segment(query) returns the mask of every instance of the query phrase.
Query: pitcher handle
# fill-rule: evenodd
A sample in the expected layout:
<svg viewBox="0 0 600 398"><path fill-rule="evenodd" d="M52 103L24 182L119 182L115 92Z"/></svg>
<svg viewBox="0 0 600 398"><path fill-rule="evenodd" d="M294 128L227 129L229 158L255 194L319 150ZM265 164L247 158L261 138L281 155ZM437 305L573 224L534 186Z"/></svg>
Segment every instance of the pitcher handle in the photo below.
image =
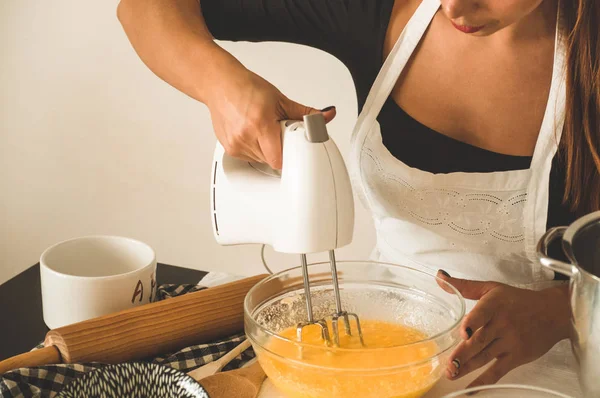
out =
<svg viewBox="0 0 600 398"><path fill-rule="evenodd" d="M568 227L555 227L548 230L541 238L537 245L537 256L542 265L554 271L568 276L573 277L577 271L575 266L549 257L547 253L548 248L552 241L558 238L562 238Z"/></svg>

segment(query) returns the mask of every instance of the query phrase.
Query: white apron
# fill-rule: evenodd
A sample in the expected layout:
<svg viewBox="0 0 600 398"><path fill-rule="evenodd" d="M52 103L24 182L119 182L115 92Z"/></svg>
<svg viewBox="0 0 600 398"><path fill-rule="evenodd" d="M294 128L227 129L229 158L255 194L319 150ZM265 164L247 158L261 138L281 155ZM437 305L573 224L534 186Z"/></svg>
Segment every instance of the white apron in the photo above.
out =
<svg viewBox="0 0 600 398"><path fill-rule="evenodd" d="M390 153L383 144L379 124L376 119L406 64L440 6L440 0L424 0L406 26L383 65L370 91L352 134L349 166L355 190L366 207L372 212L377 236L377 244L372 256L374 260L404 265L434 273L441 268L456 277L477 280L491 280L522 287L544 288L552 281L554 274L545 270L535 258L535 245L545 231L547 219L550 169L563 130L566 94L564 42L557 31L551 89L530 169L485 173L462 173L435 174L409 167ZM554 380L558 377L560 390L573 393L577 386L568 342L561 342L557 347L536 363L555 368L560 374L551 373ZM561 379L570 378L566 386ZM472 309L473 301L467 306Z"/></svg>
<svg viewBox="0 0 600 398"><path fill-rule="evenodd" d="M547 218L549 177L552 159L556 152L563 126L566 90L564 78L564 46L557 34L551 90L530 169L484 173L462 173L435 174L410 167L394 157L383 145L379 125L376 119L403 69L440 5L439 0L424 0L403 31L385 62L371 89L352 135L350 166L354 187L373 214L377 235L376 258L382 259L434 272L441 267L454 276L480 280L493 280L514 285L527 285L553 279L553 272L545 270L535 258L535 245L545 230Z"/></svg>

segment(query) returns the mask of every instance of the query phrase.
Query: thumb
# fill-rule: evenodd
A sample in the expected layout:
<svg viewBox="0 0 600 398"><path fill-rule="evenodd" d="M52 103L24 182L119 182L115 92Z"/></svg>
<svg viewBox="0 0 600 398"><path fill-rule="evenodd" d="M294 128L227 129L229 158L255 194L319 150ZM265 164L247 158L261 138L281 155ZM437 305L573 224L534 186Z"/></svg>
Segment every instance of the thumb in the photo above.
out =
<svg viewBox="0 0 600 398"><path fill-rule="evenodd" d="M496 282L478 281L455 278L451 277L448 273L442 270L438 270L437 277L443 280L456 288L464 298L474 300L479 300L486 294L496 286ZM443 289L450 293L449 288L447 287L441 286Z"/></svg>
<svg viewBox="0 0 600 398"><path fill-rule="evenodd" d="M336 110L335 106L329 106L325 108L320 110L307 106L288 100L284 107L285 113L288 119L293 120L302 120L303 116L315 114L319 113L323 114L326 123L330 122L334 118L336 114Z"/></svg>

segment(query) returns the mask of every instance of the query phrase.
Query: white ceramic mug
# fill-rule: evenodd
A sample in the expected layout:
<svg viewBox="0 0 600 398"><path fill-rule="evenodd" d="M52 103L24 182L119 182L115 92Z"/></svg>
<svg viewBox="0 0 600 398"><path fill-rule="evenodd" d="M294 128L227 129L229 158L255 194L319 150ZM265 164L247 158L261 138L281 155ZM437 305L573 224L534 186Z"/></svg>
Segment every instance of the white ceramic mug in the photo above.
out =
<svg viewBox="0 0 600 398"><path fill-rule="evenodd" d="M43 252L40 259L41 283L44 321L49 328L53 329L151 302L156 292L156 262L154 250L143 242L128 238L115 236L86 236L61 242L50 247Z"/></svg>

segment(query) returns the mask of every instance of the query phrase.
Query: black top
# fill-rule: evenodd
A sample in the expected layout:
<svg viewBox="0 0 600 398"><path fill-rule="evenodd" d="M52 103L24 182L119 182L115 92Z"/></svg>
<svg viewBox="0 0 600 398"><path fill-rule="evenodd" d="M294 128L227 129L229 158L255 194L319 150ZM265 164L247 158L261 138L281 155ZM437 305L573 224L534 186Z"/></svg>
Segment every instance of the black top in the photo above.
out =
<svg viewBox="0 0 600 398"><path fill-rule="evenodd" d="M382 65L384 39L395 0L201 0L201 5L208 28L215 38L222 40L239 41L282 41L306 45L326 51L336 57L349 69L356 88L359 111L362 109L369 91ZM381 127L383 143L391 154L409 166L433 173L468 172L487 172L526 169L530 167L531 157L504 155L473 146L436 132L414 119L395 103L391 97L386 102L377 119ZM557 156L553 161L550 179L548 227L570 224L576 217L562 202L565 186L565 172Z"/></svg>

